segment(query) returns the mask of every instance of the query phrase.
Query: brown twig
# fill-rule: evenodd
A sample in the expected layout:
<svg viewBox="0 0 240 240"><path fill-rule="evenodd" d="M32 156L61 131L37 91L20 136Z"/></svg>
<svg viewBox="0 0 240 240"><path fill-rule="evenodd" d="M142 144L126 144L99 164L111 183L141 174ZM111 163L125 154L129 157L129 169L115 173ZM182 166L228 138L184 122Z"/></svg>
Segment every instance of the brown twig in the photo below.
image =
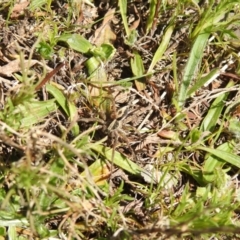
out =
<svg viewBox="0 0 240 240"><path fill-rule="evenodd" d="M55 75L64 65L64 63L62 62L58 64L57 67L47 74L44 78L35 88L36 92L37 91L40 89L41 89L41 87Z"/></svg>

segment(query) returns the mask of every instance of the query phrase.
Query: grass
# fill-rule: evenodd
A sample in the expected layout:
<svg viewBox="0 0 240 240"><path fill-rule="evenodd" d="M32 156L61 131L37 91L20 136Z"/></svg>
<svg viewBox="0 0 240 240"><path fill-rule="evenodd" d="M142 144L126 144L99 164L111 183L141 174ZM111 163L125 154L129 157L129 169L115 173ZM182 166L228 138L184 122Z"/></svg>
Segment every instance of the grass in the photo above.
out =
<svg viewBox="0 0 240 240"><path fill-rule="evenodd" d="M240 232L239 209L240 202L239 179L240 158L239 153L239 75L238 34L240 15L238 1L228 0L218 1L164 1L154 0L140 2L124 1L110 2L108 7L97 1L63 1L35 0L22 9L15 1L6 1L0 5L0 72L1 94L0 129L0 235L2 239L238 239Z"/></svg>

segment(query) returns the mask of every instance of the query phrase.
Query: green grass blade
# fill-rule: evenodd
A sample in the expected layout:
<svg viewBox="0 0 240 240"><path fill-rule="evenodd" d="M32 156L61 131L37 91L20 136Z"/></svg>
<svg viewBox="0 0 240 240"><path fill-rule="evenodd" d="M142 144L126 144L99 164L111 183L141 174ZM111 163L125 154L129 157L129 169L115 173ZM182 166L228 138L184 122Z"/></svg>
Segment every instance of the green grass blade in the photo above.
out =
<svg viewBox="0 0 240 240"><path fill-rule="evenodd" d="M77 110L76 106L69 101L68 100L59 89L58 89L54 86L50 84L46 84L46 90L55 98L57 102L61 107L64 111L66 115L70 118L71 121L74 121L77 114ZM72 131L75 136L78 134L79 134L79 128L77 124L74 124Z"/></svg>
<svg viewBox="0 0 240 240"><path fill-rule="evenodd" d="M206 75L208 76L203 77L197 81L194 85L187 93L187 97L192 96L190 95L199 89L206 83L209 81L210 82L218 77L220 73L220 70L218 69L214 69L208 74Z"/></svg>
<svg viewBox="0 0 240 240"><path fill-rule="evenodd" d="M166 50L169 43L174 29L174 25L170 25L166 30L161 43L158 48L156 52L155 53L149 68L148 71L148 73L151 73L153 69L159 60L161 60L162 57Z"/></svg>
<svg viewBox="0 0 240 240"><path fill-rule="evenodd" d="M69 117L70 115L69 108L68 110L67 104L67 100L64 96L62 92L57 88L50 84L46 84L46 90L55 98L57 102L61 107L64 111L67 116Z"/></svg>
<svg viewBox="0 0 240 240"><path fill-rule="evenodd" d="M155 12L156 10L157 0L150 0L149 12L146 26L146 34L148 34L149 30L152 29L152 25L154 20Z"/></svg>
<svg viewBox="0 0 240 240"><path fill-rule="evenodd" d="M204 163L203 168L203 177L207 184L208 183L214 181L215 177L214 170L219 169L217 168L222 168L223 166L226 162L214 155L210 155L206 160ZM218 147L216 150L225 151L223 152L232 153L233 151L233 145L228 142L226 142Z"/></svg>
<svg viewBox="0 0 240 240"><path fill-rule="evenodd" d="M116 151L114 151L114 154L113 163L122 169L123 169L132 174L136 175L140 174L143 170L136 164L127 158L127 157L120 153ZM91 145L91 148L102 155L103 156L109 161L111 162L112 160L112 153L113 149L111 148L100 145Z"/></svg>
<svg viewBox="0 0 240 240"><path fill-rule="evenodd" d="M142 59L141 57L135 49L133 52L134 56L135 57L131 58L131 68L134 75L134 76L141 77L144 73L145 71ZM143 78L141 79L136 79L135 82L136 86L139 92L145 89L146 88L146 84Z"/></svg>
<svg viewBox="0 0 240 240"><path fill-rule="evenodd" d="M118 4L120 11L123 22L124 27L126 32L127 38L130 36L130 32L131 32L128 26L127 15L127 0L119 0L118 3Z"/></svg>
<svg viewBox="0 0 240 240"><path fill-rule="evenodd" d="M197 75L198 69L200 65L203 56L204 50L208 40L210 33L204 33L199 35L195 41L191 50L189 58L186 66L184 72L182 83L180 89L178 100L180 106L183 106L185 101L187 97L187 91L189 86L195 75Z"/></svg>
<svg viewBox="0 0 240 240"><path fill-rule="evenodd" d="M199 150L202 150L210 153L222 160L239 168L240 168L240 157L237 155L232 153L226 152L222 150L209 148L207 147L198 147Z"/></svg>
<svg viewBox="0 0 240 240"><path fill-rule="evenodd" d="M224 93L215 99L210 108L202 123L200 127L200 130L205 131L211 131L215 129L213 129L216 125L222 112L223 108L225 105L224 101L227 97L229 94L229 92L226 92ZM230 81L226 87L226 88L230 87L234 85L234 81Z"/></svg>
<svg viewBox="0 0 240 240"><path fill-rule="evenodd" d="M191 35L192 38L194 38L207 29L218 27L222 25L223 26L227 24L227 22L223 21L223 20L227 13L234 9L234 5L240 3L237 1L221 1L216 6L215 1L211 1L206 5L205 9L202 9L202 14L200 18L200 20L198 24L195 28ZM216 32L216 28L211 30L212 31Z"/></svg>

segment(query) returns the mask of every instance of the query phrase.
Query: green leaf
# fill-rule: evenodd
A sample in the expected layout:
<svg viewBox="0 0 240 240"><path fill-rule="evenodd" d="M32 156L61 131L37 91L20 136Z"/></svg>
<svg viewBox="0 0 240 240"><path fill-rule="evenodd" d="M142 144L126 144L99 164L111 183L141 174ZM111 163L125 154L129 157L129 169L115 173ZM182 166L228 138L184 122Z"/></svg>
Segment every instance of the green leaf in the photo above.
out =
<svg viewBox="0 0 240 240"><path fill-rule="evenodd" d="M0 220L0 226L8 226L6 227L13 226L29 226L29 223L27 219L25 218L23 218L21 219L5 220Z"/></svg>
<svg viewBox="0 0 240 240"><path fill-rule="evenodd" d="M107 74L103 66L102 65L101 60L95 57L92 57L86 61L85 64L86 67L88 71L89 76L89 80L90 78L91 82L93 82L97 84L102 84L103 82L107 82Z"/></svg>
<svg viewBox="0 0 240 240"><path fill-rule="evenodd" d="M46 90L55 98L57 102L62 108L67 116L69 117L70 121L74 121L76 116L78 113L76 106L69 101L63 94L59 89L54 86L50 84L46 84ZM79 134L79 127L77 123L75 123L72 129L72 131L74 135L75 136Z"/></svg>
<svg viewBox="0 0 240 240"><path fill-rule="evenodd" d="M218 69L214 69L208 74L206 75L208 76L203 77L195 83L191 89L187 92L187 97L188 97L193 93L198 90L206 83L209 81L210 82L215 79L220 75L220 70Z"/></svg>
<svg viewBox="0 0 240 240"><path fill-rule="evenodd" d="M114 55L116 51L116 50L112 44L107 44L109 43L105 44L105 43L103 44L99 47L95 47L90 50L90 51L95 58L97 59L99 58L102 62L107 61L111 59Z"/></svg>
<svg viewBox="0 0 240 240"><path fill-rule="evenodd" d="M225 26L226 28L228 23L224 21L224 17L227 15L225 14L229 12L234 8L235 4L237 4L240 2L236 1L220 1L219 4L215 4L215 1L209 1L209 3L205 5L205 8L201 8L202 12L201 17L200 15L200 20L191 35L192 38L194 38L200 34L208 29L209 31L213 32L217 32L217 28Z"/></svg>
<svg viewBox="0 0 240 240"><path fill-rule="evenodd" d="M240 157L238 155L223 151L223 150L209 148L207 147L197 147L197 149L205 151L210 153L214 155L220 159L239 168L240 168Z"/></svg>
<svg viewBox="0 0 240 240"><path fill-rule="evenodd" d="M174 25L170 25L166 30L161 43L158 48L156 52L155 53L149 68L148 71L148 73L151 73L153 69L159 60L161 60L162 57L166 50L169 43L174 29Z"/></svg>
<svg viewBox="0 0 240 240"><path fill-rule="evenodd" d="M148 34L149 30L153 28L152 27L154 20L155 12L156 10L157 0L150 0L149 12L147 20L146 29L146 34Z"/></svg>
<svg viewBox="0 0 240 240"><path fill-rule="evenodd" d="M128 26L127 15L127 0L119 0L118 3L118 4L120 11L123 22L124 27L126 32L127 38L130 36L130 32L131 32Z"/></svg>
<svg viewBox="0 0 240 240"><path fill-rule="evenodd" d="M41 8L45 3L46 5L46 1L48 0L32 0L30 3L29 7L28 7L30 11L34 11L39 8Z"/></svg>
<svg viewBox="0 0 240 240"><path fill-rule="evenodd" d="M54 86L50 84L46 84L46 90L55 98L57 102L61 107L64 111L67 116L70 116L70 114L67 104L67 100L63 94L59 89Z"/></svg>
<svg viewBox="0 0 240 240"><path fill-rule="evenodd" d="M224 100L226 100L226 99L229 94L229 92L225 92L215 99L210 108L202 123L200 127L200 130L205 131L213 131L217 123L222 112L223 108L225 105ZM226 87L226 88L230 87L234 85L234 81L230 81Z"/></svg>
<svg viewBox="0 0 240 240"><path fill-rule="evenodd" d="M41 101L35 101L28 104L23 105L19 105L15 108L19 110L23 115L22 119L20 120L22 129L23 128L30 127L35 124L39 123L45 119L48 115L56 110L56 106L54 98L53 100Z"/></svg>
<svg viewBox="0 0 240 240"><path fill-rule="evenodd" d="M180 89L178 100L180 106L184 105L187 95L188 88L191 82L194 78L197 75L199 66L200 66L204 51L206 45L209 37L210 33L203 33L199 35L195 41L191 50L190 55L185 68L182 83Z"/></svg>
<svg viewBox="0 0 240 240"><path fill-rule="evenodd" d="M135 30L131 30L128 25L127 14L127 0L119 0L118 3L118 4L120 11L123 22L123 23L125 30L127 36L124 42L126 44L130 46L131 46L136 42L138 35L137 31Z"/></svg>
<svg viewBox="0 0 240 240"><path fill-rule="evenodd" d="M83 172L81 174L82 177L87 178L88 174L88 173L86 172L90 172L94 182L98 185L105 185L107 184L106 180L107 180L110 174L110 170L107 164L103 160L97 159L95 162L88 167L87 171L86 170Z"/></svg>
<svg viewBox="0 0 240 240"><path fill-rule="evenodd" d="M113 161L113 165L114 164L132 174L137 175L144 171L143 169L133 162L127 158L127 157L120 153L116 151L114 151L114 156L112 160L112 157L113 149L100 145L91 145L91 149L92 149L99 153L103 156L109 161Z"/></svg>
<svg viewBox="0 0 240 240"><path fill-rule="evenodd" d="M141 57L135 49L133 52L134 56L131 60L131 68L134 75L134 76L141 77L144 73L145 72L143 62ZM139 79L135 80L135 83L138 91L141 91L145 89L146 87L146 81L145 83L144 79Z"/></svg>
<svg viewBox="0 0 240 240"><path fill-rule="evenodd" d="M48 44L44 42L40 42L36 47L36 51L44 58L50 60L54 52L52 47Z"/></svg>
<svg viewBox="0 0 240 240"><path fill-rule="evenodd" d="M214 155L209 155L211 156L208 156L204 163L203 168L203 177L207 184L208 183L214 181L214 180L216 177L213 171L223 167L226 162ZM223 151L228 153L232 153L233 151L233 146L231 143L227 142L218 147L217 150Z"/></svg>
<svg viewBox="0 0 240 240"><path fill-rule="evenodd" d="M109 44L105 43L100 46L103 57L103 60L107 60L107 61L111 59L114 55L116 51L116 50L112 44Z"/></svg>
<svg viewBox="0 0 240 240"><path fill-rule="evenodd" d="M191 129L190 135L191 143L196 143L200 138L202 134L202 131L201 131L197 129L193 129L192 131Z"/></svg>
<svg viewBox="0 0 240 240"><path fill-rule="evenodd" d="M179 170L188 174L194 178L198 183L198 184L203 185L205 184L202 174L202 171L199 169L195 167L193 167L186 163L181 163L177 166L179 166Z"/></svg>
<svg viewBox="0 0 240 240"><path fill-rule="evenodd" d="M71 48L79 52L86 54L93 48L93 46L90 42L80 35L78 34L63 34L56 40L59 41L66 42L69 46Z"/></svg>
<svg viewBox="0 0 240 240"><path fill-rule="evenodd" d="M1 226L0 227L0 236L5 236L6 235L6 231L5 227Z"/></svg>
<svg viewBox="0 0 240 240"><path fill-rule="evenodd" d="M130 34L124 41L124 43L130 46L133 46L135 42L136 42L138 37L138 33L137 30L131 30Z"/></svg>

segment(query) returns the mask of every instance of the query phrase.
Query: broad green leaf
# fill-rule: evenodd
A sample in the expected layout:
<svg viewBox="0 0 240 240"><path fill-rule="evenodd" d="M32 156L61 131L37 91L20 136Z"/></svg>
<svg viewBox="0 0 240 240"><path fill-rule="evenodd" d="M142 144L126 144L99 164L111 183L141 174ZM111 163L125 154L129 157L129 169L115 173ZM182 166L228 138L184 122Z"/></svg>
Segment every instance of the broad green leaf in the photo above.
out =
<svg viewBox="0 0 240 240"><path fill-rule="evenodd" d="M162 57L166 50L172 35L174 29L174 25L170 25L166 30L161 43L158 48L156 52L155 53L149 68L148 71L148 73L151 73L153 69L157 63L157 62L161 60Z"/></svg>
<svg viewBox="0 0 240 240"><path fill-rule="evenodd" d="M134 75L135 76L141 77L144 73L145 72L143 62L141 57L135 49L133 52L134 56L135 57L131 58L131 68ZM141 91L145 89L146 88L146 84L143 78L141 79L134 80L138 91Z"/></svg>
<svg viewBox="0 0 240 240"><path fill-rule="evenodd" d="M132 174L137 175L144 171L143 169L133 162L127 158L127 157L120 153L116 151L114 151L114 156L112 160L112 153L113 149L100 145L91 145L91 148L102 155L104 157L109 161L113 161L113 164L117 165L119 168L123 169Z"/></svg>
<svg viewBox="0 0 240 240"><path fill-rule="evenodd" d="M203 168L203 177L206 182L207 183L212 182L216 177L214 173L214 170L217 170L218 168L222 168L223 166L226 162L214 155L209 155L211 156L208 156L204 163ZM232 153L233 151L233 146L231 143L227 142L218 147L217 150L220 150L228 153Z"/></svg>
<svg viewBox="0 0 240 240"><path fill-rule="evenodd" d="M71 48L79 52L86 54L93 48L93 46L90 42L80 35L78 34L63 34L56 40L59 41L66 42L69 46Z"/></svg>
<svg viewBox="0 0 240 240"><path fill-rule="evenodd" d="M222 112L223 108L225 105L224 101L227 97L229 94L229 92L226 92L224 93L215 99L210 108L202 123L200 127L200 130L205 131L212 131L215 129L213 129L216 125ZM235 84L234 83L233 81L230 81L226 87L226 88L231 87Z"/></svg>
<svg viewBox="0 0 240 240"><path fill-rule="evenodd" d="M109 44L105 43L100 46L103 57L104 56L103 60L107 60L107 61L111 59L114 55L116 51L116 50L112 44Z"/></svg>
<svg viewBox="0 0 240 240"><path fill-rule="evenodd" d="M22 119L20 120L22 129L23 128L30 127L35 124L42 122L48 115L56 110L56 106L55 101L53 98L52 100L42 101L35 101L25 105L19 105L18 104L17 109L21 111L23 115Z"/></svg>
<svg viewBox="0 0 240 240"><path fill-rule="evenodd" d="M199 150L202 150L210 153L214 155L223 161L225 161L225 162L233 165L239 168L240 168L240 156L237 155L232 153L226 152L222 150L209 148L207 147L198 147Z"/></svg>
<svg viewBox="0 0 240 240"><path fill-rule="evenodd" d="M57 102L62 108L67 116L68 116L71 121L74 121L77 114L77 110L76 106L69 101L63 94L59 89L54 86L50 84L46 84L46 90L54 97ZM73 127L72 131L75 136L78 134L79 134L79 127L76 122Z"/></svg>
<svg viewBox="0 0 240 240"><path fill-rule="evenodd" d="M192 47L189 58L187 62L187 64L184 70L183 80L182 81L178 98L179 106L183 106L187 97L188 97L187 94L188 88L192 80L194 80L194 79L198 72L199 66L200 66L204 51L206 45L210 34L208 33L201 33L203 34L199 34Z"/></svg>

